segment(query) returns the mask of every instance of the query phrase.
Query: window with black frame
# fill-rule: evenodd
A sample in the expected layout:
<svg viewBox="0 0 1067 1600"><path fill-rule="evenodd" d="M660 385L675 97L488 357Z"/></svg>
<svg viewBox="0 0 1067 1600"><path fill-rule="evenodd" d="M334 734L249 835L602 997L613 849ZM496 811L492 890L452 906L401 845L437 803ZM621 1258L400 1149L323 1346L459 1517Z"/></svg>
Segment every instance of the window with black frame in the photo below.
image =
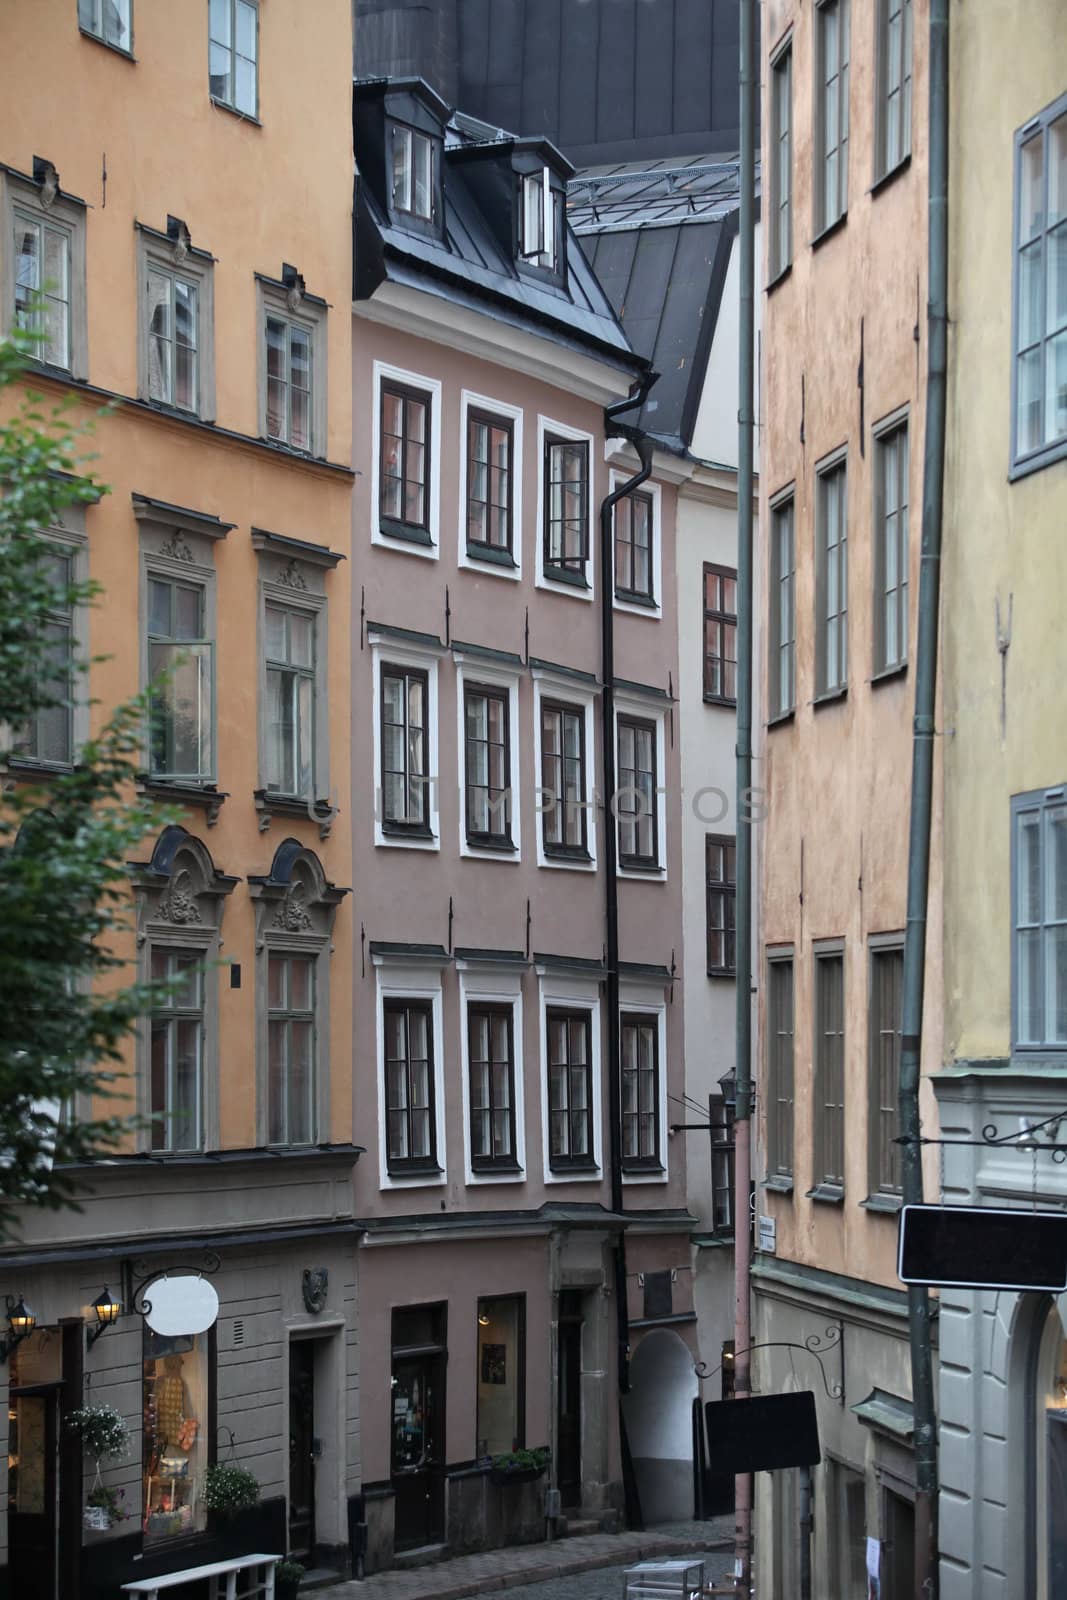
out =
<svg viewBox="0 0 1067 1600"><path fill-rule="evenodd" d="M640 1013L624 1013L620 1019L620 1060L621 1082L622 1156L623 1166L630 1171L661 1170L659 1126L659 1056L658 1017Z"/></svg>
<svg viewBox="0 0 1067 1600"><path fill-rule="evenodd" d="M428 1000L388 998L383 1002L387 1170L392 1174L437 1170L432 1002Z"/></svg>
<svg viewBox="0 0 1067 1600"><path fill-rule="evenodd" d="M732 1237L734 1233L734 1183L735 1159L734 1107L720 1096L710 1096L709 1101L709 1113L711 1149L712 1207L712 1223L714 1234L724 1237Z"/></svg>
<svg viewBox="0 0 1067 1600"><path fill-rule="evenodd" d="M707 972L709 976L734 976L736 969L736 869L735 862L736 842L733 837L706 835L706 846Z"/></svg>
<svg viewBox="0 0 1067 1600"><path fill-rule="evenodd" d="M430 417L431 397L427 392L384 379L381 386L379 482L379 514L382 531L395 537L412 539L420 543L430 544Z"/></svg>
<svg viewBox="0 0 1067 1600"><path fill-rule="evenodd" d="M550 1145L550 1166L553 1171L594 1167L591 1037L591 1015L588 1010L548 1008L546 1018Z"/></svg>
<svg viewBox="0 0 1067 1600"><path fill-rule="evenodd" d="M429 835L428 676L424 670L384 663L381 670L381 812L383 830L389 833Z"/></svg>
<svg viewBox="0 0 1067 1600"><path fill-rule="evenodd" d="M464 690L465 752L465 797L466 835L469 843L492 848L511 848L509 690L478 685L467 685Z"/></svg>
<svg viewBox="0 0 1067 1600"><path fill-rule="evenodd" d="M619 841L618 847L619 865L624 868L650 869L658 866L658 843L656 777L656 725L639 719L619 717L618 722L618 789L615 806Z"/></svg>
<svg viewBox="0 0 1067 1600"><path fill-rule="evenodd" d="M655 606L653 559L654 520L652 494L635 490L615 503L613 510L616 597L623 602L648 606Z"/></svg>
<svg viewBox="0 0 1067 1600"><path fill-rule="evenodd" d="M546 436L544 454L544 494L543 561L545 577L588 587L587 570L589 552L589 442Z"/></svg>
<svg viewBox="0 0 1067 1600"><path fill-rule="evenodd" d="M543 848L546 855L588 857L588 830L586 809L585 730L583 707L548 701L541 701L541 811Z"/></svg>
<svg viewBox="0 0 1067 1600"><path fill-rule="evenodd" d="M507 1003L470 1002L467 1014L471 1167L476 1172L498 1169L518 1170L515 1111L513 1006Z"/></svg>
<svg viewBox="0 0 1067 1600"><path fill-rule="evenodd" d="M472 408L467 415L467 481L466 534L468 555L483 559L499 560L512 557L513 533L513 458L514 448L513 425L511 421Z"/></svg>

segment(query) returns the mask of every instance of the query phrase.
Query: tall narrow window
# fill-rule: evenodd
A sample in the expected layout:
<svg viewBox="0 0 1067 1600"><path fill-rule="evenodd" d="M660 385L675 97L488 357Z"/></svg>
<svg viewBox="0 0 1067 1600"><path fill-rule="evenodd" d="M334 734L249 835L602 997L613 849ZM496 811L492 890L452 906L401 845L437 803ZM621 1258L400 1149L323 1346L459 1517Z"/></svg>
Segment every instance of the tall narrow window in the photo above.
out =
<svg viewBox="0 0 1067 1600"><path fill-rule="evenodd" d="M656 777L656 727L654 723L620 717L618 721L618 757L617 768L618 790L615 804L619 837L618 852L620 865L624 867L653 867L658 865L658 843Z"/></svg>
<svg viewBox="0 0 1067 1600"><path fill-rule="evenodd" d="M588 442L546 438L544 464L544 569L547 577L585 583L588 554L589 449Z"/></svg>
<svg viewBox="0 0 1067 1600"><path fill-rule="evenodd" d="M792 41L774 59L771 70L771 109L772 161L770 177L772 184L770 274L772 281L783 273L792 260Z"/></svg>
<svg viewBox="0 0 1067 1600"><path fill-rule="evenodd" d="M409 531L429 542L429 447L430 395L390 382L383 382L381 388L381 407L379 513L386 530L393 533Z"/></svg>
<svg viewBox="0 0 1067 1600"><path fill-rule="evenodd" d="M71 765L74 752L73 723L73 697L75 684L73 664L73 615L68 596L74 580L72 553L49 541L41 541L40 560L55 595L42 626L45 657L39 684L41 704L15 743L17 755L44 764L62 766Z"/></svg>
<svg viewBox="0 0 1067 1600"><path fill-rule="evenodd" d="M703 569L704 587L704 651L703 690L705 701L735 706L737 690L737 629L736 570L705 564Z"/></svg>
<svg viewBox="0 0 1067 1600"><path fill-rule="evenodd" d="M525 1442L525 1390L526 1386L525 1313L525 1295L478 1299L477 1306L478 1378L476 1427L477 1449L480 1459L521 1449Z"/></svg>
<svg viewBox="0 0 1067 1600"><path fill-rule="evenodd" d="M312 796L314 784L315 645L315 618L312 613L271 603L265 605L267 710L268 726L267 749L267 790L290 796Z"/></svg>
<svg viewBox="0 0 1067 1600"><path fill-rule="evenodd" d="M900 1066L903 995L903 946L871 950L870 966L868 1112L870 1140L870 1184L872 1193L900 1195L902 1182L900 1146L895 1142L898 1126L898 1097Z"/></svg>
<svg viewBox="0 0 1067 1600"><path fill-rule="evenodd" d="M195 783L208 782L213 775L214 753L213 643L205 637L206 594L202 585L151 575L148 579L148 671L153 683L150 712L150 760L152 776Z"/></svg>
<svg viewBox="0 0 1067 1600"><path fill-rule="evenodd" d="M847 684L847 535L846 464L841 461L818 475L816 513L816 696L836 694Z"/></svg>
<svg viewBox="0 0 1067 1600"><path fill-rule="evenodd" d="M524 259L537 266L550 270L557 270L561 262L562 194L552 186L548 167L540 172L524 176L521 180L521 253Z"/></svg>
<svg viewBox="0 0 1067 1600"><path fill-rule="evenodd" d="M547 855L588 855L584 742L584 711L582 707L543 701L541 708L541 812L544 850Z"/></svg>
<svg viewBox="0 0 1067 1600"><path fill-rule="evenodd" d="M814 1180L817 1188L824 1185L839 1189L844 1183L844 955L839 952L817 954L815 961L815 1058L814 1069L815 1161Z"/></svg>
<svg viewBox="0 0 1067 1600"><path fill-rule="evenodd" d="M410 831L428 835L430 827L428 708L428 675L424 670L384 665L381 670L381 735L382 821L386 832Z"/></svg>
<svg viewBox="0 0 1067 1600"><path fill-rule="evenodd" d="M257 63L258 59L258 6L250 0L210 0L209 9L210 58L209 67L209 88L213 99L235 111L254 118L258 113Z"/></svg>
<svg viewBox="0 0 1067 1600"><path fill-rule="evenodd" d="M153 266L147 275L148 319L148 383L150 400L193 413L199 412L198 350L199 342L198 285L176 272L169 272Z"/></svg>
<svg viewBox="0 0 1067 1600"><path fill-rule="evenodd" d="M1067 166L1067 94L1026 125L1016 136L1015 192L1016 196L1015 266L1013 281L1015 345L1015 409L1012 461L1017 468L1042 466L1067 454Z"/></svg>
<svg viewBox="0 0 1067 1600"><path fill-rule="evenodd" d="M431 138L408 127L396 125L392 129L391 141L392 159L392 203L395 210L425 221L434 220L434 144Z"/></svg>
<svg viewBox="0 0 1067 1600"><path fill-rule="evenodd" d="M1012 798L1014 937L1013 980L1014 1045L1017 1050L1062 1053L1067 1047L1067 786Z"/></svg>
<svg viewBox="0 0 1067 1600"><path fill-rule="evenodd" d="M615 583L617 598L642 604L655 604L653 572L653 497L649 494L635 491L615 503L613 510L615 546Z"/></svg>
<svg viewBox="0 0 1067 1600"><path fill-rule="evenodd" d="M769 646L769 711L772 719L791 713L795 706L795 573L794 503L791 497L773 508L771 519Z"/></svg>
<svg viewBox="0 0 1067 1600"><path fill-rule="evenodd" d="M433 1170L437 1168L434 1087L432 1004L427 1001L385 999L384 1005L385 1090L387 1167L390 1173Z"/></svg>
<svg viewBox="0 0 1067 1600"><path fill-rule="evenodd" d="M658 1107L659 1103L658 1023L656 1018L639 1014L624 1014L621 1019L621 1084L622 1162L628 1170L661 1169Z"/></svg>
<svg viewBox="0 0 1067 1600"><path fill-rule="evenodd" d="M816 233L820 233L844 216L847 209L848 183L849 89L849 0L825 0L816 8L816 144L815 155Z"/></svg>
<svg viewBox="0 0 1067 1600"><path fill-rule="evenodd" d="M887 175L911 153L912 40L912 0L878 0L877 26L878 30L877 61L878 69L877 178Z"/></svg>
<svg viewBox="0 0 1067 1600"><path fill-rule="evenodd" d="M310 328L271 313L266 318L267 381L266 400L266 429L268 437L295 450L310 451L312 446L312 333Z"/></svg>
<svg viewBox="0 0 1067 1600"><path fill-rule="evenodd" d="M314 962L312 957L271 953L268 958L268 1047L269 1069L268 1095L269 1141L272 1145L306 1145L315 1141L314 1093L315 1087L315 1001Z"/></svg>
<svg viewBox="0 0 1067 1600"><path fill-rule="evenodd" d="M874 617L874 667L876 673L892 670L906 663L908 650L908 531L909 465L908 429L906 424L880 436L875 440Z"/></svg>
<svg viewBox="0 0 1067 1600"><path fill-rule="evenodd" d="M590 1012L550 1008L546 1014L549 1117L550 1131L550 1165L553 1171L574 1167L594 1166Z"/></svg>
<svg viewBox="0 0 1067 1600"><path fill-rule="evenodd" d="M512 550L513 440L513 423L472 409L468 413L467 436L467 549L472 554L497 553L510 554Z"/></svg>
<svg viewBox="0 0 1067 1600"><path fill-rule="evenodd" d="M794 1166L793 1143L794 1089L794 974L793 957L777 956L767 962L768 987L766 1017L767 1033L767 1129L768 1169L770 1177L791 1178Z"/></svg>
<svg viewBox="0 0 1067 1600"><path fill-rule="evenodd" d="M511 798L509 784L510 764L508 691L469 685L464 691L465 731L466 821L468 841L480 844L511 845Z"/></svg>
<svg viewBox="0 0 1067 1600"><path fill-rule="evenodd" d="M131 21L131 0L78 0L78 18L80 29L111 46L129 52L132 46Z"/></svg>
<svg viewBox="0 0 1067 1600"><path fill-rule="evenodd" d="M33 335L32 356L44 363L66 370L71 369L71 258L72 244L71 231L57 221L47 220L15 208L14 218L15 325Z"/></svg>
<svg viewBox="0 0 1067 1600"><path fill-rule="evenodd" d="M158 947L151 952L151 979L167 988L155 999L151 1023L150 1103L152 1149L171 1152L196 1151L202 1147L202 1079L204 1032L204 987L200 953Z"/></svg>
<svg viewBox="0 0 1067 1600"><path fill-rule="evenodd" d="M733 976L736 970L736 935L735 930L736 894L735 840L730 837L707 835L706 842L707 971L709 976Z"/></svg>
<svg viewBox="0 0 1067 1600"><path fill-rule="evenodd" d="M509 1004L472 1004L468 1007L468 1047L471 1167L475 1172L499 1168L517 1170L513 1033L513 1007Z"/></svg>
<svg viewBox="0 0 1067 1600"><path fill-rule="evenodd" d="M714 1233L721 1237L733 1237L734 1230L735 1156L735 1106L720 1096L711 1095L709 1099L709 1119L711 1140L712 1226Z"/></svg>

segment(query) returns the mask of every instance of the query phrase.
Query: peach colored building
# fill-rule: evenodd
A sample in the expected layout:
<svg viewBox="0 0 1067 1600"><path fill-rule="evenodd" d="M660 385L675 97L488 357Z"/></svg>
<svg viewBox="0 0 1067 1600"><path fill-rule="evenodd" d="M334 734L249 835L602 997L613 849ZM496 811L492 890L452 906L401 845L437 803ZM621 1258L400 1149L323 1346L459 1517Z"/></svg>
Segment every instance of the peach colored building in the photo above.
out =
<svg viewBox="0 0 1067 1600"><path fill-rule="evenodd" d="M9 774L38 776L76 761L78 744L106 708L137 692L161 663L178 662L144 758L144 787L177 807L178 822L145 843L130 872L135 918L124 952L141 973L192 971L175 1011L147 1020L127 1052L124 1107L150 1119L123 1154L91 1170L81 1213L27 1215L19 1240L0 1251L0 1286L32 1305L38 1329L0 1370L0 1421L16 1471L0 1479L0 1555L12 1593L47 1600L109 1595L134 1578L200 1564L238 1545L320 1558L349 1548L348 1498L357 1469L354 1269L351 1244L353 1140L349 759L350 508L351 18L348 0L317 4L313 29L297 6L242 0L170 8L135 0L43 0L5 7L1 27L5 83L0 119L0 275L4 332L37 287L50 292L43 361L26 384L95 426L93 470L109 492L43 535L103 590L98 604L73 622L80 645L94 658L88 694L61 738L40 731L9 756ZM93 1468L63 1429L64 1415L85 1401L114 1403L130 1425L130 1454L103 1472L132 1514L107 1528L84 1526ZM207 1466L231 1458L254 1471L262 1501L246 1531L207 1524L202 1490ZM199 1271L218 1293L218 1316L159 1334L144 1313L144 1301L191 1300ZM85 1326L105 1285L122 1303L117 1323L89 1347Z"/></svg>
<svg viewBox="0 0 1067 1600"><path fill-rule="evenodd" d="M778 0L763 9L763 217L765 280L759 615L764 634L760 768L765 811L760 848L758 1251L753 1265L754 1341L802 1347L760 1352L756 1372L761 1393L812 1387L817 1397L823 1456L814 1480L813 1594L832 1597L864 1589L867 1540L877 1541L883 1596L910 1596L914 1477L906 1300L894 1270L901 1177L895 1135L899 1048L925 380L926 6L922 0L828 0L806 7ZM796 1581L800 1541L796 1472L759 1479L757 1553L761 1591L786 1595ZM939 837L936 806L924 1061L936 1065L940 1048ZM822 1343L827 1392L804 1342Z"/></svg>

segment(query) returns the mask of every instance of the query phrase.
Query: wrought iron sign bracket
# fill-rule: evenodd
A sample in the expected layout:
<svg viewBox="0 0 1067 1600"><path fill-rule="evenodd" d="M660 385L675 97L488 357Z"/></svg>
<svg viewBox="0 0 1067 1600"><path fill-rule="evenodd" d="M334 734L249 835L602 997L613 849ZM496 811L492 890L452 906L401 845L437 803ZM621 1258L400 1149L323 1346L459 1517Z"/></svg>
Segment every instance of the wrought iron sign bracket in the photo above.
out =
<svg viewBox="0 0 1067 1600"><path fill-rule="evenodd" d="M835 1400L843 1407L845 1402L844 1337L844 1323L840 1319L827 1325L824 1335L810 1334L802 1344L788 1341L770 1341L753 1344L739 1354L770 1348L786 1348L811 1355L817 1363L827 1399ZM838 1353L838 1380L831 1383L822 1359L835 1349ZM709 1370L704 1362L696 1362L693 1367L699 1382L707 1381L722 1371L722 1364Z"/></svg>
<svg viewBox="0 0 1067 1600"><path fill-rule="evenodd" d="M152 1310L152 1304L144 1292L160 1279L177 1274L190 1274L202 1277L217 1273L221 1265L221 1259L215 1251L209 1249L204 1251L200 1264L180 1262L163 1267L151 1268L145 1261L138 1259L124 1261L122 1269L124 1286L123 1300L128 1309L145 1319Z"/></svg>

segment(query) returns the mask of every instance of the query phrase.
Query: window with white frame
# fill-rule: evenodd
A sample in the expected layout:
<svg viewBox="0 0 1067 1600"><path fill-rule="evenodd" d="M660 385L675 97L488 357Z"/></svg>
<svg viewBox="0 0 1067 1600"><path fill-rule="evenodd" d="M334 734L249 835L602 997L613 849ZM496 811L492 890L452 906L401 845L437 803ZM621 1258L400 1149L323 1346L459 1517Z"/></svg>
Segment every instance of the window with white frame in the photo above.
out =
<svg viewBox="0 0 1067 1600"><path fill-rule="evenodd" d="M1067 187L1067 93L1026 124L1015 138L1015 248L1013 282L1014 314L1014 414L1012 440L1012 467L1015 474L1038 468L1067 455Z"/></svg>
<svg viewBox="0 0 1067 1600"><path fill-rule="evenodd" d="M383 824L389 831L410 829L424 834L429 833L429 740L428 736L429 694L428 675L425 670L408 666L383 663L381 670L381 765L382 785L381 812Z"/></svg>
<svg viewBox="0 0 1067 1600"><path fill-rule="evenodd" d="M736 706L737 690L737 574L735 569L704 563L703 568L703 697L706 702Z"/></svg>
<svg viewBox="0 0 1067 1600"><path fill-rule="evenodd" d="M465 764L465 809L467 842L471 844L510 848L512 844L511 811L511 737L508 687L464 682Z"/></svg>
<svg viewBox="0 0 1067 1600"><path fill-rule="evenodd" d="M431 394L393 379L383 379L380 389L379 513L382 529L396 536L431 538Z"/></svg>
<svg viewBox="0 0 1067 1600"><path fill-rule="evenodd" d="M541 818L543 849L546 856L574 856L588 859L587 789L585 707L543 697L540 701L541 794Z"/></svg>
<svg viewBox="0 0 1067 1600"><path fill-rule="evenodd" d="M549 1131L549 1161L552 1172L594 1167L594 1082L592 1048L592 1017L589 1009L573 1006L549 1005L545 1013Z"/></svg>
<svg viewBox="0 0 1067 1600"><path fill-rule="evenodd" d="M387 1170L391 1176L438 1171L436 1128L437 1113L434 1056L434 1023L432 1002L428 999L390 995L383 998L384 1078Z"/></svg>
<svg viewBox="0 0 1067 1600"><path fill-rule="evenodd" d="M772 280L781 275L792 262L792 43L791 38L778 52L771 63L771 97L770 106L772 138L770 232L770 276Z"/></svg>
<svg viewBox="0 0 1067 1600"><path fill-rule="evenodd" d="M1013 1046L1016 1051L1061 1054L1067 1050L1067 786L1061 786L1014 796L1011 805L1012 837L1013 958Z"/></svg>
<svg viewBox="0 0 1067 1600"><path fill-rule="evenodd" d="M510 1002L469 999L467 1003L469 1142L471 1166L475 1173L518 1170L519 1163L517 1154L514 1005Z"/></svg>
<svg viewBox="0 0 1067 1600"><path fill-rule="evenodd" d="M259 14L257 0L209 0L209 84L211 99L243 115L254 118L258 117L258 36Z"/></svg>
<svg viewBox="0 0 1067 1600"><path fill-rule="evenodd" d="M586 566L589 559L590 450L588 441L562 438L546 433L544 440L543 478L543 568L545 576L554 580L588 585Z"/></svg>
<svg viewBox="0 0 1067 1600"><path fill-rule="evenodd" d="M769 641L769 712L771 720L788 715L794 710L796 687L795 580L794 498L791 494L773 504L771 512L770 566L768 635Z"/></svg>
<svg viewBox="0 0 1067 1600"><path fill-rule="evenodd" d="M78 22L82 31L115 48L128 52L132 49L132 0L78 0Z"/></svg>
<svg viewBox="0 0 1067 1600"><path fill-rule="evenodd" d="M619 843L618 847L619 865L625 868L653 868L659 865L657 782L658 769L657 750L658 727L655 721L628 714L618 716L617 729L618 746L616 811Z"/></svg>
<svg viewBox="0 0 1067 1600"><path fill-rule="evenodd" d="M520 243L522 256L528 263L550 270L559 270L562 264L562 239L563 215L562 192L553 186L549 168L544 167L541 171L525 175L520 179L521 199Z"/></svg>
<svg viewBox="0 0 1067 1600"><path fill-rule="evenodd" d="M620 1018L620 1088L622 1159L624 1171L662 1171L659 1118L660 1096L659 1022L658 1015L624 1010Z"/></svg>
<svg viewBox="0 0 1067 1600"><path fill-rule="evenodd" d="M893 171L911 153L912 41L912 0L877 0L877 61L878 81L876 178L881 178Z"/></svg>
<svg viewBox="0 0 1067 1600"><path fill-rule="evenodd" d="M513 419L493 415L471 407L467 412L467 463L466 530L467 554L482 557L511 556L513 547L514 429Z"/></svg>
<svg viewBox="0 0 1067 1600"><path fill-rule="evenodd" d="M654 516L653 496L649 493L636 490L615 503L613 510L616 596L631 603L650 605L656 603L653 562Z"/></svg>
<svg viewBox="0 0 1067 1600"><path fill-rule="evenodd" d="M33 179L7 170L0 174L0 195L5 247L1 252L3 295L3 328L18 328L27 336L31 358L84 379L88 377L85 248L85 204L60 191L58 175L50 162L35 158Z"/></svg>
<svg viewBox="0 0 1067 1600"><path fill-rule="evenodd" d="M847 683L847 601L848 579L847 548L847 481L845 460L841 458L818 472L816 480L816 697L834 695L843 690Z"/></svg>
<svg viewBox="0 0 1067 1600"><path fill-rule="evenodd" d="M392 205L394 210L424 221L432 221L435 217L435 141L427 135L401 124L392 124L390 132Z"/></svg>
<svg viewBox="0 0 1067 1600"><path fill-rule="evenodd" d="M734 837L708 834L705 838L707 971L709 976L733 976L736 970L736 841Z"/></svg>
<svg viewBox="0 0 1067 1600"><path fill-rule="evenodd" d="M820 235L846 214L848 200L849 66L849 0L823 0L815 9L816 53L815 190L815 232Z"/></svg>
<svg viewBox="0 0 1067 1600"><path fill-rule="evenodd" d="M874 669L876 674L891 671L903 665L908 657L909 471L909 447L908 428L905 422L876 434L875 445L874 597Z"/></svg>

